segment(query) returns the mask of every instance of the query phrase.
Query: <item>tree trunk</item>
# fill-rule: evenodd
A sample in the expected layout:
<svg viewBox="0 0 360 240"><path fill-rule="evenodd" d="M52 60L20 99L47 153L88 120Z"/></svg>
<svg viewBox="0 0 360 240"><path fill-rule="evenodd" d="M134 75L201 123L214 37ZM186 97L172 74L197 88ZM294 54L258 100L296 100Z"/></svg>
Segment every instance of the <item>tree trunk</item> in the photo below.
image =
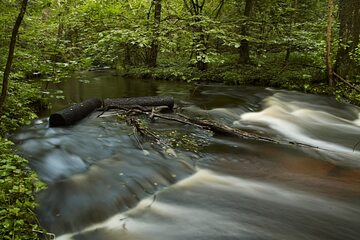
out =
<svg viewBox="0 0 360 240"><path fill-rule="evenodd" d="M28 0L22 0L20 11L18 15L12 31L12 34L9 46L9 49L7 61L3 76L2 89L2 90L0 98L0 112L2 111L4 103L5 103L7 95L8 89L9 78L14 55L14 51L15 49L18 32L22 21L25 14L28 2Z"/></svg>
<svg viewBox="0 0 360 240"><path fill-rule="evenodd" d="M147 60L147 65L150 67L156 67L157 63L158 50L159 46L158 40L160 28L161 16L161 11L162 7L161 0L154 0L155 9L154 12L153 34L153 38L150 49L149 48Z"/></svg>
<svg viewBox="0 0 360 240"><path fill-rule="evenodd" d="M248 34L249 28L247 24L248 24L248 20L253 14L255 4L255 0L246 0L245 7L244 15L247 19L245 23L241 28L241 33L243 36L247 36ZM239 63L243 64L247 64L250 63L250 55L249 44L248 40L244 38L244 39L241 40L239 50Z"/></svg>
<svg viewBox="0 0 360 240"><path fill-rule="evenodd" d="M199 1L197 0L189 0L191 1L184 0L185 7L187 8L194 19L195 25L193 28L194 33L193 40L193 49L191 55L192 56L194 52L196 55L196 66L198 70L203 71L207 70L208 64L206 58L207 58L207 54L206 37L203 28L199 23L201 22L202 18L202 14L203 10L206 0Z"/></svg>
<svg viewBox="0 0 360 240"><path fill-rule="evenodd" d="M359 0L343 0L339 2L339 19L340 23L339 38L339 49L336 57L335 72L341 76L347 78L351 78L359 73L359 69L356 65L356 61L351 57L354 54L359 43L360 25L360 4Z"/></svg>
<svg viewBox="0 0 360 240"><path fill-rule="evenodd" d="M284 62L286 65L289 61L291 53L291 46L288 46L286 50L286 54L285 57Z"/></svg>
<svg viewBox="0 0 360 240"><path fill-rule="evenodd" d="M99 99L93 98L94 99L89 99L84 101L80 103L78 103L68 108L62 110L58 112L51 114L49 120L49 126L52 127L68 126L73 124L81 120L87 116L96 109L101 107L103 102Z"/></svg>
<svg viewBox="0 0 360 240"><path fill-rule="evenodd" d="M124 52L123 65L126 70L128 65L129 66L133 65L131 59L131 51L130 47L128 43L125 43L124 50Z"/></svg>
<svg viewBox="0 0 360 240"><path fill-rule="evenodd" d="M197 31L199 34L198 38L196 38L194 42L195 46L198 46L195 50L197 54L196 57L196 65L198 70L202 71L206 71L208 67L208 63L206 61L207 49L206 44L206 40L202 27L198 27Z"/></svg>
<svg viewBox="0 0 360 240"><path fill-rule="evenodd" d="M171 96L146 96L144 97L120 98L114 99L105 99L103 104L105 109L107 108L112 109L110 108L122 107L126 107L147 106L153 107L158 106L166 106L171 109L174 107L174 98Z"/></svg>
<svg viewBox="0 0 360 240"><path fill-rule="evenodd" d="M288 46L286 50L286 56L285 54L284 64L288 64L290 57L292 49L292 44L290 40L288 43ZM292 34L293 25L295 24L296 17L296 13L295 11L291 18L291 23L290 21L288 32L290 37ZM293 5L293 7L297 12L298 0L294 0Z"/></svg>
<svg viewBox="0 0 360 240"><path fill-rule="evenodd" d="M326 40L326 59L325 57L326 64L326 69L328 82L330 86L334 86L333 75L332 61L331 54L331 41L332 27L332 23L333 5L333 0L328 0L328 22Z"/></svg>

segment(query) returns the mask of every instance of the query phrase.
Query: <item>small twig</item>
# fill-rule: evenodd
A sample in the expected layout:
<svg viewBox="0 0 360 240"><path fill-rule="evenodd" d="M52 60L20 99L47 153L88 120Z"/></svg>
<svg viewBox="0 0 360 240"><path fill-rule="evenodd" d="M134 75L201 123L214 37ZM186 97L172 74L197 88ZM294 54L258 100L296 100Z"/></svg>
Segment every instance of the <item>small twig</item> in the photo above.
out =
<svg viewBox="0 0 360 240"><path fill-rule="evenodd" d="M159 114L153 114L154 117L156 117L167 120L174 121L185 124L194 126L200 128L204 129L205 127L201 125L194 123L190 121L188 121L188 118L181 114L177 113L178 116L182 117L187 120L182 120L178 118L174 118L172 117Z"/></svg>
<svg viewBox="0 0 360 240"><path fill-rule="evenodd" d="M154 141L158 144L162 145L165 147L169 148L168 144L167 144L162 141L161 140L158 135L157 135L153 132L141 126L138 119L130 118L127 121L129 125L130 125L134 126L135 132L134 130L134 134L136 131L140 133L143 136L150 136L153 140ZM143 147L142 150L144 150Z"/></svg>
<svg viewBox="0 0 360 240"><path fill-rule="evenodd" d="M155 110L153 107L152 110L150 114L149 115L150 120L153 122L154 120L154 114Z"/></svg>
<svg viewBox="0 0 360 240"><path fill-rule="evenodd" d="M45 239L47 240L48 239L47 235L48 236L51 238L49 239L55 239L56 235L52 233L49 233L44 230L45 231L41 230L32 229L32 231L42 234ZM26 209L33 214L35 220L38 226L42 226L41 225L37 216L32 209L28 208Z"/></svg>
<svg viewBox="0 0 360 240"><path fill-rule="evenodd" d="M144 149L141 144L140 140L137 138L136 133L136 129L137 128L133 127L133 133L130 135L128 136L134 135L135 140L140 148L142 149L140 150L144 150Z"/></svg>
<svg viewBox="0 0 360 240"><path fill-rule="evenodd" d="M104 114L105 112L109 110L107 107L103 107L105 108L101 108L96 111L103 111L96 117L98 118Z"/></svg>
<svg viewBox="0 0 360 240"><path fill-rule="evenodd" d="M155 203L157 196L156 194L153 195L153 199L152 202L146 207L149 208Z"/></svg>

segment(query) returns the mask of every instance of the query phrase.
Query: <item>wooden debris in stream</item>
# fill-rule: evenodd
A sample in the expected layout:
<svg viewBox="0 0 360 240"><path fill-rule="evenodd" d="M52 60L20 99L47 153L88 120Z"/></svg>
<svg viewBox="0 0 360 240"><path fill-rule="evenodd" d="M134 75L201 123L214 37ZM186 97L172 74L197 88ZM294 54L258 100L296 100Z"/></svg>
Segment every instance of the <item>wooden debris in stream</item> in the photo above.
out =
<svg viewBox="0 0 360 240"><path fill-rule="evenodd" d="M281 141L268 137L259 135L258 133L230 127L226 125L210 120L196 118L192 118L179 112L177 108L170 109L166 106L151 107L153 108L138 106L118 106L112 108L118 110L118 119L124 119L130 125L134 126L134 135L137 131L142 137L150 137L151 140L166 149L172 149L172 147L179 147L168 143L170 141L165 141L166 136L161 136L156 134L140 123L136 116L146 116L151 122L155 122L157 119L161 119L180 123L193 126L197 128L209 131L213 133L226 136L239 137L246 139L249 139L280 144L291 145L329 151L326 149L322 149L318 147L293 141ZM196 152L196 147L194 147L196 141L189 141L193 147L186 147L186 143L180 146L188 150L192 150ZM171 114L165 114L160 112L165 110L171 110ZM178 140L178 139L172 138Z"/></svg>

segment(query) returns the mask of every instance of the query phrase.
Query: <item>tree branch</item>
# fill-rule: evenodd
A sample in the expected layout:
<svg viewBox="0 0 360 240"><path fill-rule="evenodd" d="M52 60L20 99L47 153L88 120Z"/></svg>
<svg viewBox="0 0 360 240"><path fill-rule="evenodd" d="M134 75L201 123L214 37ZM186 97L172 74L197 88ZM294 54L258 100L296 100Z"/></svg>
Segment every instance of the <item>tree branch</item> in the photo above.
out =
<svg viewBox="0 0 360 240"><path fill-rule="evenodd" d="M149 9L147 12L147 20L150 20L151 10L154 5L154 1L152 1Z"/></svg>
<svg viewBox="0 0 360 240"><path fill-rule="evenodd" d="M196 13L193 13L192 9L194 8L190 7L188 3L187 4L187 0L185 0L183 1L186 8L187 8L191 15L194 15ZM192 4L192 0L190 0L191 2Z"/></svg>
<svg viewBox="0 0 360 240"><path fill-rule="evenodd" d="M213 14L216 16L214 17L215 19L218 18L219 15L221 11L223 6L224 6L225 0L220 0L219 5L214 9ZM216 15L215 13L216 11Z"/></svg>
<svg viewBox="0 0 360 240"><path fill-rule="evenodd" d="M352 85L351 83L347 81L336 73L334 72L333 71L334 76L338 79L345 83L346 84L350 87L354 89L359 92L360 92L360 89L356 86Z"/></svg>

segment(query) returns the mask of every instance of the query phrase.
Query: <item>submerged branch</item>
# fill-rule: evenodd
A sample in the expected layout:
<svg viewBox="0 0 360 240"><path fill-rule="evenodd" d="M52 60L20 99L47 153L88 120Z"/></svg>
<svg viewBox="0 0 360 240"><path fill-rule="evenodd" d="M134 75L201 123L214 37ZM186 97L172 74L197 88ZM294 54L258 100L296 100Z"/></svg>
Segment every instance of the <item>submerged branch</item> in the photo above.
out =
<svg viewBox="0 0 360 240"><path fill-rule="evenodd" d="M277 140L273 138L260 135L258 133L231 127L217 122L212 120L193 118L178 112L172 112L173 115L160 113L164 108L157 109L153 107L151 108L140 106L132 106L108 105L101 114L110 109L117 109L121 111L121 113L126 115L127 123L130 125L134 126L135 131L142 136L149 137L155 142L165 148L172 149L167 143L163 141L160 136L149 130L142 124L140 120L133 117L136 115L144 115L153 122L157 119L156 118L188 125L205 130L208 130L216 134L235 137L240 137L246 139L259 140L257 141L270 142L275 144L290 145L328 151L328 149L323 149L319 147L306 144L298 142L290 141L285 141ZM167 106L166 109L170 109Z"/></svg>

